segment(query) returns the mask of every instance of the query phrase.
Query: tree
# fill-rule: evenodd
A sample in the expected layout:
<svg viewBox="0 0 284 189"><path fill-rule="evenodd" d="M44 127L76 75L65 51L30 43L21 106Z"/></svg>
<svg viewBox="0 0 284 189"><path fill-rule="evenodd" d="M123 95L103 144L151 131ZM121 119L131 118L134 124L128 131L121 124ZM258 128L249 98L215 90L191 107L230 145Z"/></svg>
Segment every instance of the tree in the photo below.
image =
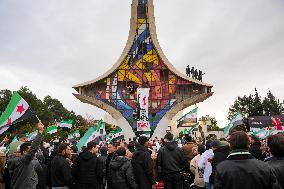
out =
<svg viewBox="0 0 284 189"><path fill-rule="evenodd" d="M79 128L83 131L87 130L89 126L86 120L80 115L76 115L74 111L69 111L64 107L60 101L50 96L46 96L43 101L36 96L29 88L25 87L21 87L17 92L26 100L29 105L31 109L46 126L50 125L55 124L55 118L58 122L63 119L70 119L75 121L72 130L75 130ZM35 129L35 124L38 122L35 116L31 118L19 123L14 125L5 132L5 135L10 135L11 138L16 135L31 132ZM8 90L0 90L0 116L6 108L12 96L12 92ZM53 135L67 137L70 131L67 132L59 130L59 132ZM50 138L50 135L46 135L47 139ZM4 136L2 134L2 139Z"/></svg>
<svg viewBox="0 0 284 189"><path fill-rule="evenodd" d="M210 131L223 131L223 128L219 128L217 122L216 118L214 117L209 117L209 121L210 123L207 128L209 132Z"/></svg>
<svg viewBox="0 0 284 189"><path fill-rule="evenodd" d="M280 115L284 110L283 103L281 104L279 99L278 99L272 94L270 90L269 90L267 94L267 98L266 96L263 101L263 105L264 115L269 116Z"/></svg>
<svg viewBox="0 0 284 189"><path fill-rule="evenodd" d="M283 112L284 108L279 99L278 99L273 95L271 91L268 92L266 97L262 100L261 96L258 93L257 89L255 89L255 94L251 94L248 96L244 95L243 97L238 96L234 103L229 109L228 115L228 119L231 120L236 113L240 112L244 118L244 122L248 129L248 119L249 117L258 116L265 116L280 115L282 111Z"/></svg>

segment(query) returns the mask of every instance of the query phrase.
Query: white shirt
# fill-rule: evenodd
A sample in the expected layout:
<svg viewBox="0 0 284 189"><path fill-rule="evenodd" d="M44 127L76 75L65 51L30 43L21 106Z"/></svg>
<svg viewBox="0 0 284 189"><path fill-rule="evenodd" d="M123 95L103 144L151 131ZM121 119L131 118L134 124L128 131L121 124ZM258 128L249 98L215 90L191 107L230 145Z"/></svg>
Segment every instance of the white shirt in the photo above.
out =
<svg viewBox="0 0 284 189"><path fill-rule="evenodd" d="M208 159L212 159L214 156L213 150L212 149L206 150L201 156L198 162L198 166L202 171L204 174L203 173L204 181L205 182L209 183L209 178L212 172L212 166L210 162L208 162Z"/></svg>

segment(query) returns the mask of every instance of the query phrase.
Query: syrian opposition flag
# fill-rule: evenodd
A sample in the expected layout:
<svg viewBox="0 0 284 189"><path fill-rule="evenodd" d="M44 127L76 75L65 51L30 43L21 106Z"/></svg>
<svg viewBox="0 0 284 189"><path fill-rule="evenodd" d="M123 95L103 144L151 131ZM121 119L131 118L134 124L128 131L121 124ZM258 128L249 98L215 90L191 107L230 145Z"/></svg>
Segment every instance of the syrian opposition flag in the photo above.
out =
<svg viewBox="0 0 284 189"><path fill-rule="evenodd" d="M79 130L75 130L75 131L68 135L68 139L71 140L72 139L79 138L80 137L80 133Z"/></svg>
<svg viewBox="0 0 284 189"><path fill-rule="evenodd" d="M229 131L234 128L238 126L236 125L240 125L243 124L243 118L240 112L239 112L235 114L233 118L229 123L227 126L227 127L224 128L224 135L226 138L229 134Z"/></svg>
<svg viewBox="0 0 284 189"><path fill-rule="evenodd" d="M28 135L28 141L30 141L34 140L38 133L37 129L36 131L33 132L28 134L27 137Z"/></svg>
<svg viewBox="0 0 284 189"><path fill-rule="evenodd" d="M73 120L62 120L61 122L57 123L57 125L58 127L71 129L73 124Z"/></svg>
<svg viewBox="0 0 284 189"><path fill-rule="evenodd" d="M54 125L47 127L46 132L46 133L51 134L53 134L57 132L57 126L55 125Z"/></svg>
<svg viewBox="0 0 284 189"><path fill-rule="evenodd" d="M11 99L6 109L2 114L0 118L0 134L4 133L10 126L25 120L33 116L33 114L28 104L17 92L13 92L12 98Z"/></svg>
<svg viewBox="0 0 284 189"><path fill-rule="evenodd" d="M254 129L251 131L250 130L250 134L257 137L261 140L263 140L269 136L272 135L276 134L279 132L273 127L266 127L268 128Z"/></svg>
<svg viewBox="0 0 284 189"><path fill-rule="evenodd" d="M124 139L124 135L122 134L122 130L123 129L119 128L115 130L110 132L106 137L106 140L109 141L117 141L123 139Z"/></svg>
<svg viewBox="0 0 284 189"><path fill-rule="evenodd" d="M102 135L99 131L98 132L96 127L92 127L88 129L88 130L84 135L79 141L77 145L78 149L81 149L82 147L87 145L87 143L93 141L98 137Z"/></svg>

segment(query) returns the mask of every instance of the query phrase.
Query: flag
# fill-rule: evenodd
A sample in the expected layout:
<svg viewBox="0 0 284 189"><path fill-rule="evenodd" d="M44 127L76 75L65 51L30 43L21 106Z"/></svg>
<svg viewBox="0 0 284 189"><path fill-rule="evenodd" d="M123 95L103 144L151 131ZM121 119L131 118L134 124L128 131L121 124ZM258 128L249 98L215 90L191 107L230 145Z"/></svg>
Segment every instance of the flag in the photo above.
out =
<svg viewBox="0 0 284 189"><path fill-rule="evenodd" d="M33 114L28 104L17 92L13 92L12 98L11 99L7 107L0 117L0 134L4 133L10 126L25 120L32 116Z"/></svg>
<svg viewBox="0 0 284 189"><path fill-rule="evenodd" d="M190 134L193 134L193 130L194 132L196 128L197 129L199 125L198 124L194 126L188 130L189 135Z"/></svg>
<svg viewBox="0 0 284 189"><path fill-rule="evenodd" d="M188 133L188 131L186 127L183 132L184 135L187 135Z"/></svg>
<svg viewBox="0 0 284 189"><path fill-rule="evenodd" d="M234 128L238 126L239 125L243 124L243 118L240 112L239 112L237 113L236 113L232 120L231 120L227 126L227 127L224 128L224 135L226 138L229 134L229 131Z"/></svg>
<svg viewBox="0 0 284 189"><path fill-rule="evenodd" d="M79 138L80 137L80 133L79 130L75 130L75 131L68 135L68 139L71 140L69 139Z"/></svg>
<svg viewBox="0 0 284 189"><path fill-rule="evenodd" d="M260 140L264 140L266 138L271 135L277 134L279 132L273 127L266 127L268 128L254 129L251 131L250 130L251 135L258 137Z"/></svg>
<svg viewBox="0 0 284 189"><path fill-rule="evenodd" d="M37 129L36 131L33 132L28 134L27 137L28 137L28 141L30 141L34 140L38 133Z"/></svg>
<svg viewBox="0 0 284 189"><path fill-rule="evenodd" d="M82 147L87 145L87 143L92 141L96 139L97 137L102 136L98 130L97 132L97 127L90 127L84 135L79 141L77 145L78 149L81 149Z"/></svg>
<svg viewBox="0 0 284 189"><path fill-rule="evenodd" d="M124 139L124 135L122 133L122 129L120 128L115 129L117 130L112 131L106 136L106 140L109 141L117 141L123 139Z"/></svg>
<svg viewBox="0 0 284 189"><path fill-rule="evenodd" d="M46 133L51 134L53 134L57 132L57 127L58 126L55 125L47 127L46 132Z"/></svg>
<svg viewBox="0 0 284 189"><path fill-rule="evenodd" d="M57 123L57 125L58 127L71 129L73 124L73 120L62 120L61 122Z"/></svg>
<svg viewBox="0 0 284 189"><path fill-rule="evenodd" d="M198 107L195 108L189 112L187 113L177 120L178 126L181 124L179 123L183 121L186 122L187 126L189 126L197 124L197 113Z"/></svg>

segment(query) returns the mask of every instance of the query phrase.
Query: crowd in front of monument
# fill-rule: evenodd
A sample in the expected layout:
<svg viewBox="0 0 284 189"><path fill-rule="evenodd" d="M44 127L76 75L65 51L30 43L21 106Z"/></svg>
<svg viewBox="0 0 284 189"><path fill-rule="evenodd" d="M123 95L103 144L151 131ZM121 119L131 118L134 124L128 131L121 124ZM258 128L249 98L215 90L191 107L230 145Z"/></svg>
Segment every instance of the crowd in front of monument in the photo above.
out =
<svg viewBox="0 0 284 189"><path fill-rule="evenodd" d="M27 142L26 136L20 136L18 142L12 142L7 153L6 148L8 139L6 137L1 144L0 152L0 189L45 189L49 188L56 189L148 189L156 188L161 189L203 188L210 189L279 189L284 188L284 134L271 135L264 142L253 136L248 136L246 132L236 128L231 130L228 138L223 140L214 139L196 143L189 134L175 139L171 133L167 133L162 139L149 139L144 136L130 140L127 144L124 139L117 141L96 143L92 141L81 149L77 149L76 145L59 141L48 143L43 141L44 126L40 121L37 125L39 131L33 142Z"/></svg>

